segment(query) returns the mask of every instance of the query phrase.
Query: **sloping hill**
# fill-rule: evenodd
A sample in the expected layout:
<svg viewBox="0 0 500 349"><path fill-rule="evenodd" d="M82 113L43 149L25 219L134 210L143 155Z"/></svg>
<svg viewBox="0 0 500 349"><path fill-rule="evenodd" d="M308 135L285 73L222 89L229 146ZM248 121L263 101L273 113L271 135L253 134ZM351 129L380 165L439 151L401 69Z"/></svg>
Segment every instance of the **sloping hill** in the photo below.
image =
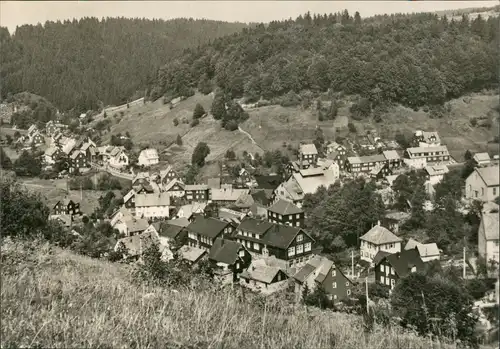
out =
<svg viewBox="0 0 500 349"><path fill-rule="evenodd" d="M124 103L136 93L141 97L160 66L180 54L182 50L199 46L223 35L233 34L249 26L242 23L231 23L207 20L197 20L180 18L167 21L161 20L114 18L100 19L94 17L62 22L47 22L43 25L25 25L18 27L14 35L9 34L7 28L0 28L0 44L2 48L2 54L0 58L0 76L2 80L2 97L22 91L29 91L45 97L62 110L76 109L82 112L102 106Z"/></svg>
<svg viewBox="0 0 500 349"><path fill-rule="evenodd" d="M429 339L418 337L397 327L383 328L376 324L371 334L364 334L361 317L337 313L291 308L275 301L252 301L253 297L243 300L238 297L239 292L223 291L214 292L204 291L162 289L132 284L129 269L125 266L83 257L45 245L10 244L5 241L2 245L2 280L1 305L2 325L0 331L3 347L24 347L28 346L69 348L84 347L125 348L188 348L192 349L221 348L323 349L330 348L373 349L392 348L429 349Z"/></svg>

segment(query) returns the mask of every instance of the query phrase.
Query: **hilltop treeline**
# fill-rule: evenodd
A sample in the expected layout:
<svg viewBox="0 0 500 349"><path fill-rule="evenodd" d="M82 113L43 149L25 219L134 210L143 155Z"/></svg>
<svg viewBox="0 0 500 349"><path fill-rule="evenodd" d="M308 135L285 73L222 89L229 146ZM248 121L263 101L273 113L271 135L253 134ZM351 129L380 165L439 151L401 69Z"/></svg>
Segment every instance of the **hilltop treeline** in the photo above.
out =
<svg viewBox="0 0 500 349"><path fill-rule="evenodd" d="M15 33L11 35L6 28L0 28L0 44L2 51L0 58L0 77L2 81L1 94L3 98L22 91L28 91L45 97L62 110L76 109L83 112L104 105L124 103L139 91L141 97L147 84L151 82L160 66L164 64L187 48L196 47L223 35L231 34L244 28L245 24L204 20L178 19L168 21L139 19L109 18L100 20L96 18L85 18L80 20L51 22L47 22L43 25L24 25L16 29Z"/></svg>
<svg viewBox="0 0 500 349"><path fill-rule="evenodd" d="M358 94L376 103L383 100L413 107L425 105L437 105L468 92L490 87L497 82L498 56L497 42L498 36L498 18L477 18L470 21L466 14L458 21L428 13L421 14L380 16L363 20L357 12L354 16L345 11L342 13L312 16L308 13L293 20L279 21L244 29L241 33L216 39L211 43L185 53L182 57L165 65L159 70L157 80L150 93L155 98L164 94L180 94L190 88L199 88L204 94L219 88L234 98L246 97L248 101L255 101L262 97L267 100L293 92L298 93L305 90L316 92L331 90L348 94Z"/></svg>

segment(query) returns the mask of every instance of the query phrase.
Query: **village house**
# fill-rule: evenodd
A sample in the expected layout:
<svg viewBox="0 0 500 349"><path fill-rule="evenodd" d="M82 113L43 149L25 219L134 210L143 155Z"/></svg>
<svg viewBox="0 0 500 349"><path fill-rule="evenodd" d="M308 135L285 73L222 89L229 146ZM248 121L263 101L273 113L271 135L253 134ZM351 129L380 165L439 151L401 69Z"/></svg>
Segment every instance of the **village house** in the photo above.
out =
<svg viewBox="0 0 500 349"><path fill-rule="evenodd" d="M112 214L110 222L110 224L113 228L118 222L118 221L128 219L132 219L133 217L133 213L129 210L126 208L122 206Z"/></svg>
<svg viewBox="0 0 500 349"><path fill-rule="evenodd" d="M398 280L414 272L422 272L425 268L425 264L420 257L418 251L415 249L411 249L382 256L375 266L375 279L377 283L387 286L392 290L395 286ZM385 251L379 253L384 254Z"/></svg>
<svg viewBox="0 0 500 349"><path fill-rule="evenodd" d="M424 168L428 163L432 164L443 163L449 163L451 159L448 150L446 146L442 145L443 146L431 146L411 148L406 148L405 153L404 161L410 168L420 169Z"/></svg>
<svg viewBox="0 0 500 349"><path fill-rule="evenodd" d="M212 265L215 279L224 284L239 281L239 276L250 264L252 259L250 253L238 242L221 238L216 238L209 251L208 258Z"/></svg>
<svg viewBox="0 0 500 349"><path fill-rule="evenodd" d="M175 179L165 186L163 190L168 193L169 193L171 197L182 197L186 194L184 190L185 186L183 182L177 179Z"/></svg>
<svg viewBox="0 0 500 349"><path fill-rule="evenodd" d="M491 163L491 159L488 153L484 152L480 153L478 153L474 154L473 159L478 166L486 166L490 164Z"/></svg>
<svg viewBox="0 0 500 349"><path fill-rule="evenodd" d="M411 216L409 213L396 211L397 212L388 212L382 219L382 226L383 226L387 228L391 231L395 233L399 233L399 229Z"/></svg>
<svg viewBox="0 0 500 349"><path fill-rule="evenodd" d="M159 185L163 187L167 185L172 181L176 179L180 180L180 178L174 170L172 166L170 165L165 169L160 171L159 176Z"/></svg>
<svg viewBox="0 0 500 349"><path fill-rule="evenodd" d="M157 150L152 148L148 148L141 151L138 158L138 165L148 167L159 163L159 156Z"/></svg>
<svg viewBox="0 0 500 349"><path fill-rule="evenodd" d="M301 170L297 173L293 173L288 180L280 184L276 190L274 196L276 201L280 199L292 202L300 208L305 194L314 194L320 186L324 186L326 188L335 183L338 177L334 170L331 167L327 168L318 167L316 168L310 168L305 170Z"/></svg>
<svg viewBox="0 0 500 349"><path fill-rule="evenodd" d="M267 217L267 210L268 206L273 202L266 194L265 190L257 189L252 189L250 193L253 200L253 204L251 206L249 211L252 216L259 218L263 218Z"/></svg>
<svg viewBox="0 0 500 349"><path fill-rule="evenodd" d="M440 260L441 253L436 243L428 243L424 244L419 242L412 238L410 238L404 248L404 250L416 249L419 255L423 262L427 262L433 260Z"/></svg>
<svg viewBox="0 0 500 349"><path fill-rule="evenodd" d="M207 178L207 185L211 191L211 189L220 189L221 187L221 179L222 178L218 177Z"/></svg>
<svg viewBox="0 0 500 349"><path fill-rule="evenodd" d="M286 273L284 268L280 264L274 257L269 257L271 258L253 260L248 268L241 273L240 278L240 285L254 291L261 292L262 294L269 295L286 287L289 277Z"/></svg>
<svg viewBox="0 0 500 349"><path fill-rule="evenodd" d="M245 213L249 213L250 212L252 207L255 203L253 197L248 190L247 192L240 195L233 205L234 209Z"/></svg>
<svg viewBox="0 0 500 349"><path fill-rule="evenodd" d="M374 179L375 180L381 180L392 174L392 171L388 163L380 163L375 166L375 168L374 166L370 172L370 178Z"/></svg>
<svg viewBox="0 0 500 349"><path fill-rule="evenodd" d="M385 228L380 225L380 221L378 224L371 229L365 234L360 238L361 243L360 248L360 256L361 260L367 262L371 264L375 255L380 251L385 251L391 253L401 252L402 239L393 234L392 232Z"/></svg>
<svg viewBox="0 0 500 349"><path fill-rule="evenodd" d="M70 172L75 172L77 168L79 170L84 169L89 167L88 159L85 154L85 153L79 150L74 150L69 157L70 163L69 162L70 168Z"/></svg>
<svg viewBox="0 0 500 349"><path fill-rule="evenodd" d="M375 154L377 155L348 157L347 159L345 168L347 172L352 173L369 173L377 166L386 164L386 157L382 154Z"/></svg>
<svg viewBox="0 0 500 349"><path fill-rule="evenodd" d="M299 152L298 159L299 157L299 162L301 165L305 162L306 163L310 166L316 164L318 159L318 153L317 149L315 145L311 143L312 144L301 144L299 148Z"/></svg>
<svg viewBox="0 0 500 349"><path fill-rule="evenodd" d="M45 150L44 155L44 160L45 164L50 165L55 164L59 158L64 157L64 154L59 148L55 147L50 147Z"/></svg>
<svg viewBox="0 0 500 349"><path fill-rule="evenodd" d="M84 142L80 148L80 151L84 153L87 159L88 163L95 162L97 159L98 154L96 144L89 139L85 142Z"/></svg>
<svg viewBox="0 0 500 349"><path fill-rule="evenodd" d="M129 164L129 158L127 154L125 153L125 149L122 147L115 147L110 151L109 156L109 166L114 167L112 168L120 169L128 166Z"/></svg>
<svg viewBox="0 0 500 349"><path fill-rule="evenodd" d="M353 286L351 280L347 278L340 268L335 265L333 261L321 256L315 256L304 265L294 276L296 300L301 300L304 293L304 289L307 287L308 292L311 293L318 287L322 287L330 300L334 302L334 304L350 298Z"/></svg>
<svg viewBox="0 0 500 349"><path fill-rule="evenodd" d="M115 220L115 224L112 224L112 227L118 230L123 237L132 236L140 234L146 230L149 226L148 220L144 219L131 217L128 215L124 215L124 216Z"/></svg>
<svg viewBox="0 0 500 349"><path fill-rule="evenodd" d="M206 249L199 248L187 245L183 245L178 251L178 253L181 259L187 262L187 263L193 267L197 265L200 261L205 259L208 253Z"/></svg>
<svg viewBox="0 0 500 349"><path fill-rule="evenodd" d="M49 217L49 221L55 221L57 222L66 228L70 228L72 226L73 218L71 215L61 214L63 215L50 215Z"/></svg>
<svg viewBox="0 0 500 349"><path fill-rule="evenodd" d="M434 165L430 166L426 166L424 169L426 173L426 178L428 182L432 185L435 185L441 181L446 173L450 172L449 171L448 167L445 165Z"/></svg>
<svg viewBox="0 0 500 349"><path fill-rule="evenodd" d="M53 210L54 214L57 215L72 215L70 216L82 214L81 213L80 208L80 203L77 203L72 200L68 198L64 198L64 199L59 201L54 205Z"/></svg>
<svg viewBox="0 0 500 349"><path fill-rule="evenodd" d="M256 185L254 189L256 189L263 190L269 200L273 200L274 192L278 187L281 184L282 180L281 176L277 175L270 175L266 176L262 175L260 176L255 176Z"/></svg>
<svg viewBox="0 0 500 349"><path fill-rule="evenodd" d="M204 184L196 184L192 185L185 185L184 189L185 191L185 198L189 201L201 202L210 200L209 199L210 195L208 186Z"/></svg>
<svg viewBox="0 0 500 349"><path fill-rule="evenodd" d="M486 167L475 168L473 172L466 178L465 193L465 198L472 200L477 200L485 202L488 201L493 201L500 195L499 172L499 166L490 166Z"/></svg>
<svg viewBox="0 0 500 349"><path fill-rule="evenodd" d="M77 142L77 140L71 137L66 137L62 136L59 140L56 145L60 148L65 155L65 156L69 156L70 153L75 149Z"/></svg>
<svg viewBox="0 0 500 349"><path fill-rule="evenodd" d="M143 233L149 233L154 234L160 245L163 251L165 261L166 260L170 260L174 258L173 253L178 246L182 246L186 242L187 234L185 227L176 225L166 222L152 222L149 226Z"/></svg>
<svg viewBox="0 0 500 349"><path fill-rule="evenodd" d="M130 259L139 259L146 250L154 245L157 245L161 254L161 260L166 261L173 259L173 255L169 249L160 244L157 234L153 231L146 230L139 234L123 237L118 240L114 248L115 252L123 252L123 258Z"/></svg>
<svg viewBox="0 0 500 349"><path fill-rule="evenodd" d="M221 185L221 189L214 189L210 190L210 199L211 201L220 205L230 204L234 204L242 194L243 195L250 192L248 189L233 189L232 185Z"/></svg>
<svg viewBox="0 0 500 349"><path fill-rule="evenodd" d="M53 120L49 120L46 124L45 127L45 131L48 136L52 136L59 128L57 127L55 122Z"/></svg>
<svg viewBox="0 0 500 349"><path fill-rule="evenodd" d="M29 139L30 143L35 146L42 145L40 144L45 144L45 139L43 135L37 130L29 137Z"/></svg>
<svg viewBox="0 0 500 349"><path fill-rule="evenodd" d="M136 193L134 189L131 189L123 198L123 207L124 207L129 210L134 214L135 214L135 197Z"/></svg>
<svg viewBox="0 0 500 349"><path fill-rule="evenodd" d="M150 174L147 172L138 172L134 177L132 180L132 185L133 187L138 186L142 184L149 184L150 182Z"/></svg>
<svg viewBox="0 0 500 349"><path fill-rule="evenodd" d="M388 164L389 169L393 169L401 167L402 161L402 160L397 151L393 150L387 150L382 152L382 154L386 160L387 166Z"/></svg>
<svg viewBox="0 0 500 349"><path fill-rule="evenodd" d="M244 184L246 188L249 188L254 186L254 184L256 184L254 177L250 174L248 170L242 167L239 173L239 178L240 182Z"/></svg>
<svg viewBox="0 0 500 349"><path fill-rule="evenodd" d="M137 217L146 218L162 218L170 216L170 195L167 193L152 193L148 194L135 194L135 213Z"/></svg>
<svg viewBox="0 0 500 349"><path fill-rule="evenodd" d="M332 143L327 144L326 149L326 153L329 154L336 152L338 155L342 156L346 156L347 154L347 150L344 146L339 144L335 142L330 142Z"/></svg>
<svg viewBox="0 0 500 349"><path fill-rule="evenodd" d="M207 203L199 202L193 202L193 203L186 205L183 206L179 208L177 215L178 218L184 218L191 222L199 215L204 215L205 209L207 205Z"/></svg>
<svg viewBox="0 0 500 349"><path fill-rule="evenodd" d="M213 218L207 218L199 216L187 226L188 236L187 245L204 249L208 251L213 245L216 239L220 237L223 238L231 235L234 229L233 224Z"/></svg>
<svg viewBox="0 0 500 349"><path fill-rule="evenodd" d="M27 132L27 136L31 139L38 131L39 133L38 128L35 124L33 124L28 128Z"/></svg>
<svg viewBox="0 0 500 349"><path fill-rule="evenodd" d="M243 219L233 235L233 239L243 244L247 249L255 258L273 256L280 260L285 261L288 268L295 267L299 267L308 261L313 256L313 245L315 241L309 234L299 227L294 227L267 222L248 217Z"/></svg>
<svg viewBox="0 0 500 349"><path fill-rule="evenodd" d="M269 222L280 224L285 224L290 226L303 227L304 225L304 211L292 203L281 199L280 199L267 209L267 218Z"/></svg>
<svg viewBox="0 0 500 349"><path fill-rule="evenodd" d="M134 189L136 194L145 194L160 193L160 191L158 187L153 187L153 184L156 184L151 182L149 183L142 183L138 185L133 186L133 190Z"/></svg>
<svg viewBox="0 0 500 349"><path fill-rule="evenodd" d="M481 214L481 220L478 232L478 254L488 263L492 260L496 262L498 266L500 262L499 255L499 239L500 229L498 205L492 203L484 204Z"/></svg>
<svg viewBox="0 0 500 349"><path fill-rule="evenodd" d="M248 216L247 213L233 210L229 209L225 207L219 207L217 210L217 215L218 219L224 221L232 223L235 226L239 225L244 218Z"/></svg>
<svg viewBox="0 0 500 349"><path fill-rule="evenodd" d="M414 133L414 136L412 142L415 147L422 147L420 148L429 147L434 147L439 146L441 145L441 141L438 132L430 132L418 130Z"/></svg>

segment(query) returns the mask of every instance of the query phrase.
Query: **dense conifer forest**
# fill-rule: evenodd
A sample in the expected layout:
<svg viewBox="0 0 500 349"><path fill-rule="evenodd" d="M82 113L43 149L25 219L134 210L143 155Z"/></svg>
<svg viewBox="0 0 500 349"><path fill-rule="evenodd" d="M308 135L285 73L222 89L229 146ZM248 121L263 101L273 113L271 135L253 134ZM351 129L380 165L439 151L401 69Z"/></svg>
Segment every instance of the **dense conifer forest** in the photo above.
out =
<svg viewBox="0 0 500 349"><path fill-rule="evenodd" d="M95 18L85 18L80 20L57 22L47 22L43 25L25 25L18 27L14 34L10 34L6 28L0 28L0 44L2 51L0 58L0 76L2 84L1 94L4 99L10 94L27 91L44 97L61 110L75 109L81 112L111 104L120 104L135 96L142 97L145 87L152 81L159 67L173 58L187 48L195 47L205 44L218 37L239 31L248 25L240 23L229 23L207 20L177 19L167 21L157 20L114 18L99 19Z"/></svg>

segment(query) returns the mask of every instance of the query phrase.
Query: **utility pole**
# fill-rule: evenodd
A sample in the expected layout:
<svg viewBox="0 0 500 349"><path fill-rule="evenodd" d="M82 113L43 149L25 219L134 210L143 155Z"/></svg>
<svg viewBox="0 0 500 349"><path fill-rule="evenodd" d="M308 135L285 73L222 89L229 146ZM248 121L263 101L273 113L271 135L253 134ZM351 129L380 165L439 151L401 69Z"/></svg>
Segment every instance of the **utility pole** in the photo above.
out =
<svg viewBox="0 0 500 349"><path fill-rule="evenodd" d="M366 291L365 289L366 295L366 304L367 314L369 314L369 303L368 286L368 279L369 278L365 277L365 287Z"/></svg>
<svg viewBox="0 0 500 349"><path fill-rule="evenodd" d="M351 268L352 278L354 278L354 251L351 251Z"/></svg>

